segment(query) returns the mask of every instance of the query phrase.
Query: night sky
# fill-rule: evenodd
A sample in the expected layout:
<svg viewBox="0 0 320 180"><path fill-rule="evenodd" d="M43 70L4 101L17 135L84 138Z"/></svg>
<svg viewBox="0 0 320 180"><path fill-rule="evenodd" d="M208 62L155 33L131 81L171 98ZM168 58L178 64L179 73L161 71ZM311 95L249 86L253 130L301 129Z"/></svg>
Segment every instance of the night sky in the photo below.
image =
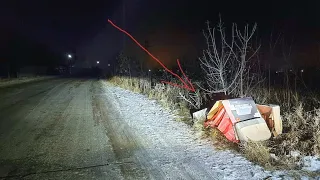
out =
<svg viewBox="0 0 320 180"><path fill-rule="evenodd" d="M88 1L62 0L48 0L12 1L6 1L2 9L2 38L6 38L8 33L13 31L18 32L38 42L45 43L51 50L62 54L70 52L77 54L79 61L94 62L98 60L104 64L113 60L115 54L123 48L123 35L106 22L108 18L127 30L142 43L148 39L151 53L153 53L167 64L174 63L176 58L187 58L196 59L200 54L205 42L202 32L207 19L216 24L220 13L225 24L228 28L233 21L240 24L257 22L259 35L263 42L267 42L271 29L281 32L289 39L294 39L296 50L304 64L318 65L320 52L320 4L319 0L307 1L257 1L211 1L199 0L195 1L175 0L125 0L125 11L123 11L123 1L94 0ZM140 58L144 55L127 37L126 44L129 54L136 58ZM147 65L153 65L152 60Z"/></svg>

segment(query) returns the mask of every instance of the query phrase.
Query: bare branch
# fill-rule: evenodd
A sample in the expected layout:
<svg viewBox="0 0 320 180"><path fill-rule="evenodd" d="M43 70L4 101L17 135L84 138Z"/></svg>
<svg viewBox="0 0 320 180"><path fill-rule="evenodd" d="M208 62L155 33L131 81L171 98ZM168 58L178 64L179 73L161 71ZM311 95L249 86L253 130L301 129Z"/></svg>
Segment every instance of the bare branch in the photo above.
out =
<svg viewBox="0 0 320 180"><path fill-rule="evenodd" d="M243 96L247 94L248 90L256 81L255 77L250 70L249 62L257 53L260 48L260 45L254 50L248 59L247 54L252 48L250 42L257 28L257 23L249 31L249 25L245 25L243 33L239 30L237 24L233 23L232 26L231 39L227 40L224 27L221 18L217 26L217 31L220 33L215 33L216 28L210 28L210 25L207 21L207 31L203 31L207 44L207 49L203 51L203 56L199 59L201 63L201 68L205 71L207 84L209 89L199 87L206 92L210 93L222 92L226 94L231 94L231 93Z"/></svg>

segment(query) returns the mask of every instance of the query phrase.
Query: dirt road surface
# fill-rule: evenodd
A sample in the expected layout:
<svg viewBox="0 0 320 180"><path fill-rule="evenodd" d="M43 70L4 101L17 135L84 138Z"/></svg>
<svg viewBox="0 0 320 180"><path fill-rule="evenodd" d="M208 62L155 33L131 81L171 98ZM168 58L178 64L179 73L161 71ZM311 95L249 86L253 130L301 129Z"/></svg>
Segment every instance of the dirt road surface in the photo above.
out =
<svg viewBox="0 0 320 180"><path fill-rule="evenodd" d="M173 116L154 101L149 100L141 95L112 86L104 81L75 79L55 79L49 81L45 81L0 89L0 179L110 179L114 180L119 179L262 179L273 176L275 178L280 176L265 171L260 167L256 166L239 156L227 151L215 151L209 142L195 138L187 125L173 120Z"/></svg>

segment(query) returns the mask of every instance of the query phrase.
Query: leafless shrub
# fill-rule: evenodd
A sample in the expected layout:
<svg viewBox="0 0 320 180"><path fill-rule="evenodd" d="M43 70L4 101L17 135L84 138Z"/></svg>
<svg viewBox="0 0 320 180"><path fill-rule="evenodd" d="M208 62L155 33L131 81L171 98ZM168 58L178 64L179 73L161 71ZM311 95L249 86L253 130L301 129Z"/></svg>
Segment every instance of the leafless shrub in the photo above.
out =
<svg viewBox="0 0 320 180"><path fill-rule="evenodd" d="M200 109L200 107L203 103L203 97L202 97L199 89L197 89L196 92L192 93L192 92L185 91L185 93L179 92L179 98L180 98L188 103L189 105L190 106L195 109Z"/></svg>
<svg viewBox="0 0 320 180"><path fill-rule="evenodd" d="M240 150L246 158L263 166L269 168L280 168L293 169L298 168L297 162L301 161L301 157L292 156L292 152L298 152L302 155L320 155L320 109L315 109L311 111L306 111L304 108L303 99L298 96L296 100L290 102L292 109L282 110L284 133L265 142L248 142L250 143L240 145ZM159 83L152 88L149 85L150 81L141 79L132 79L133 87L139 86L141 88L145 87L144 94L149 94L152 90L153 97L161 102L163 106L171 110L173 109L177 110L176 113L181 117L178 119L182 120L188 124L191 124L192 120L188 118L189 114L185 101L179 98L179 94L186 93L179 88ZM216 149L230 149L239 150L238 146L228 141L219 130L215 129L204 130L203 126L198 126L197 130L205 132L207 136L213 141ZM285 98L279 98L281 93L290 93L283 90L279 90L271 89L271 94L278 94L279 97L266 97L267 101L272 101L277 104L281 104L281 101L287 101ZM126 85L130 85L129 78L121 77L113 77L111 81L122 87L131 89ZM274 154L281 161L272 159L270 153ZM261 94L261 96L266 96L266 94ZM264 92L269 90L267 87Z"/></svg>
<svg viewBox="0 0 320 180"><path fill-rule="evenodd" d="M212 93L220 93L231 94L242 97L246 95L252 87L256 84L257 77L252 73L249 62L259 49L260 46L253 50L251 39L255 32L257 25L255 24L250 31L249 29L249 25L246 25L242 33L235 22L232 26L230 37L226 37L226 32L221 19L216 28L211 28L209 22L207 22L207 30L203 32L207 43L207 48L203 52L203 56L200 58L201 66L207 75L206 81L209 88L202 88L204 91Z"/></svg>
<svg viewBox="0 0 320 180"><path fill-rule="evenodd" d="M236 24L233 24L230 38L228 38L222 22L220 21L217 27L212 29L208 22L207 29L204 33L207 43L207 49L203 51L203 55L200 59L201 65L206 74L206 82L209 88L205 88L201 85L197 86L203 91L197 90L194 94L176 87L159 83L152 87L150 81L145 79L132 79L129 81L124 78L115 78L114 81L122 86L134 87L134 89L139 88L141 92L160 101L168 109L177 109L178 115L183 118L189 116L187 105L198 110L205 100L203 94L206 93L222 93L240 97L248 95L252 96L258 104L265 103L279 104L281 108L284 132L276 138L272 138L266 142L251 142L240 145L240 150L248 159L266 167L270 166L271 163L273 167L279 165L291 169L296 168L300 158L292 156L292 152L298 152L302 155L320 155L320 110L317 106L313 111L306 110L305 106L310 102L296 91L289 88L290 83L286 76L286 87L282 89L276 89L270 86L270 82L268 87L258 86L262 80L259 76L252 71L252 59L257 53L260 46L254 49L251 40L256 28L255 24L250 31L248 24L241 33ZM233 145L216 129L211 129L206 132L217 146L230 148ZM287 61L291 54L291 45L289 51L283 54L284 59ZM281 161L271 160L270 153L281 159ZM270 49L274 50L275 46L270 44ZM199 124L198 130L205 130ZM165 79L169 79L169 75L165 74ZM279 36L274 44L278 44ZM191 122L187 117L185 122ZM173 83L180 83L175 81L171 79Z"/></svg>

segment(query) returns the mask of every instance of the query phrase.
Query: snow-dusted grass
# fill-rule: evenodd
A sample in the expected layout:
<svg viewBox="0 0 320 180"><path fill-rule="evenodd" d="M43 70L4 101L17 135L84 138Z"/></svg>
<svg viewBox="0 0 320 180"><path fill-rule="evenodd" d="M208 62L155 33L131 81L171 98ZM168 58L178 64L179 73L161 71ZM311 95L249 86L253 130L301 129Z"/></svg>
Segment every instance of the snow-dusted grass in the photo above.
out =
<svg viewBox="0 0 320 180"><path fill-rule="evenodd" d="M143 86L146 89L132 86L132 81L124 80L124 78L112 79L113 84L120 85L123 87L131 90L138 89L135 93L119 88L109 87L112 91L119 99L123 106L129 112L128 118L135 129L141 129L144 138L150 138L151 143L157 143L161 144L161 142L152 142L159 139L164 143L171 142L169 146L181 146L184 147L178 150L188 149L197 150L196 152L189 152L191 157L187 156L191 159L198 159L206 166L210 167L209 171L213 171L221 173L228 179L253 179L259 179L263 177L272 176L274 179L285 174L284 171L275 171L271 172L263 170L264 169L259 166L254 165L238 153L229 150L219 151L212 146L212 141L208 141L208 139L199 139L201 136L195 133L189 125L174 120L180 118L171 114L177 114L177 112L172 105L169 111L164 109L160 104L167 105L171 103L163 103L164 99L154 98L158 101L151 101L147 99L159 96L148 92L152 88L147 85ZM248 146L252 147L246 155L250 155L251 158L256 158L260 161L264 161L268 164L266 157L259 157L269 153L264 145L262 149L258 147L262 144L255 144L258 146ZM302 178L301 171L289 171L292 173L297 174L298 177ZM228 173L224 175L223 171L219 170L222 166ZM162 91L164 95L165 89L158 88L157 92ZM186 141L181 144L177 144L181 139ZM260 153L253 153L257 148L259 148ZM142 92L148 96L144 96L136 93L140 93ZM307 170L318 170L314 167L311 169L304 169ZM318 165L314 161L311 166ZM305 162L302 166L307 165ZM131 119L135 116L134 120ZM250 152L254 154L248 154ZM181 157L186 155L185 153Z"/></svg>
<svg viewBox="0 0 320 180"><path fill-rule="evenodd" d="M106 84L106 89L112 93L118 100L114 102L121 111L126 122L134 132L135 136L138 136L140 143L146 147L147 154L150 154L150 162L153 166L161 168L164 173L167 174L169 179L175 179L174 172L177 179L186 176L181 169L188 171L192 177L197 177L203 179L233 179L262 179L267 178L276 179L285 174L284 172L275 172L265 171L262 167L255 165L240 155L236 154L229 150L223 151L219 151L215 150L210 141L199 137L190 128L187 124L175 120L176 116L164 108L155 100L150 100L146 96ZM175 168L181 168L180 170Z"/></svg>
<svg viewBox="0 0 320 180"><path fill-rule="evenodd" d="M305 169L300 165L306 162L304 159L309 156L318 157L320 156L320 107L320 98L318 94L312 92L301 94L289 88L275 89L271 88L270 96L267 88L257 88L251 95L260 103L269 103L281 105L281 113L283 121L283 133L277 137L273 138L268 141L268 148L270 148L270 152L275 158L276 164L283 166L288 169L298 168L299 169ZM320 166L318 165L318 171L320 174ZM312 163L316 166L317 163ZM320 162L318 159L318 163L319 165Z"/></svg>
<svg viewBox="0 0 320 180"><path fill-rule="evenodd" d="M53 78L55 77L53 76L37 76L33 77L29 77L13 78L8 78L0 79L0 87L4 87L14 85L25 83L37 81L42 80Z"/></svg>
<svg viewBox="0 0 320 180"><path fill-rule="evenodd" d="M152 88L150 81L147 79L132 78L120 77L114 77L109 81L115 85L116 85L125 89L131 90L131 91L143 94L147 96L151 99L154 99L159 101L159 102L164 108L172 110L175 115L177 116L176 120L183 121L187 124L191 125L193 123L191 117L189 113L189 109L187 108L187 104L182 100L178 98L179 94L179 92L184 91L180 88L171 86L158 83L154 86Z"/></svg>
<svg viewBox="0 0 320 180"><path fill-rule="evenodd" d="M202 136L210 139L214 144L217 149L222 150L229 149L244 153L246 157L250 160L259 164L265 167L270 167L271 161L269 150L264 144L259 143L255 143L256 146L253 147L248 145L243 147L242 145L241 152L237 144L228 141L225 137L219 130L210 128L204 128L203 122L194 122L191 118L189 110L186 103L183 99L179 99L179 93L185 93L183 89L159 83L156 83L152 88L148 79L131 78L121 77L114 77L109 81L112 83L123 88L136 92L144 94L150 98L156 100L165 108L170 110L178 117L174 118L179 121L182 121L191 126L194 131Z"/></svg>

